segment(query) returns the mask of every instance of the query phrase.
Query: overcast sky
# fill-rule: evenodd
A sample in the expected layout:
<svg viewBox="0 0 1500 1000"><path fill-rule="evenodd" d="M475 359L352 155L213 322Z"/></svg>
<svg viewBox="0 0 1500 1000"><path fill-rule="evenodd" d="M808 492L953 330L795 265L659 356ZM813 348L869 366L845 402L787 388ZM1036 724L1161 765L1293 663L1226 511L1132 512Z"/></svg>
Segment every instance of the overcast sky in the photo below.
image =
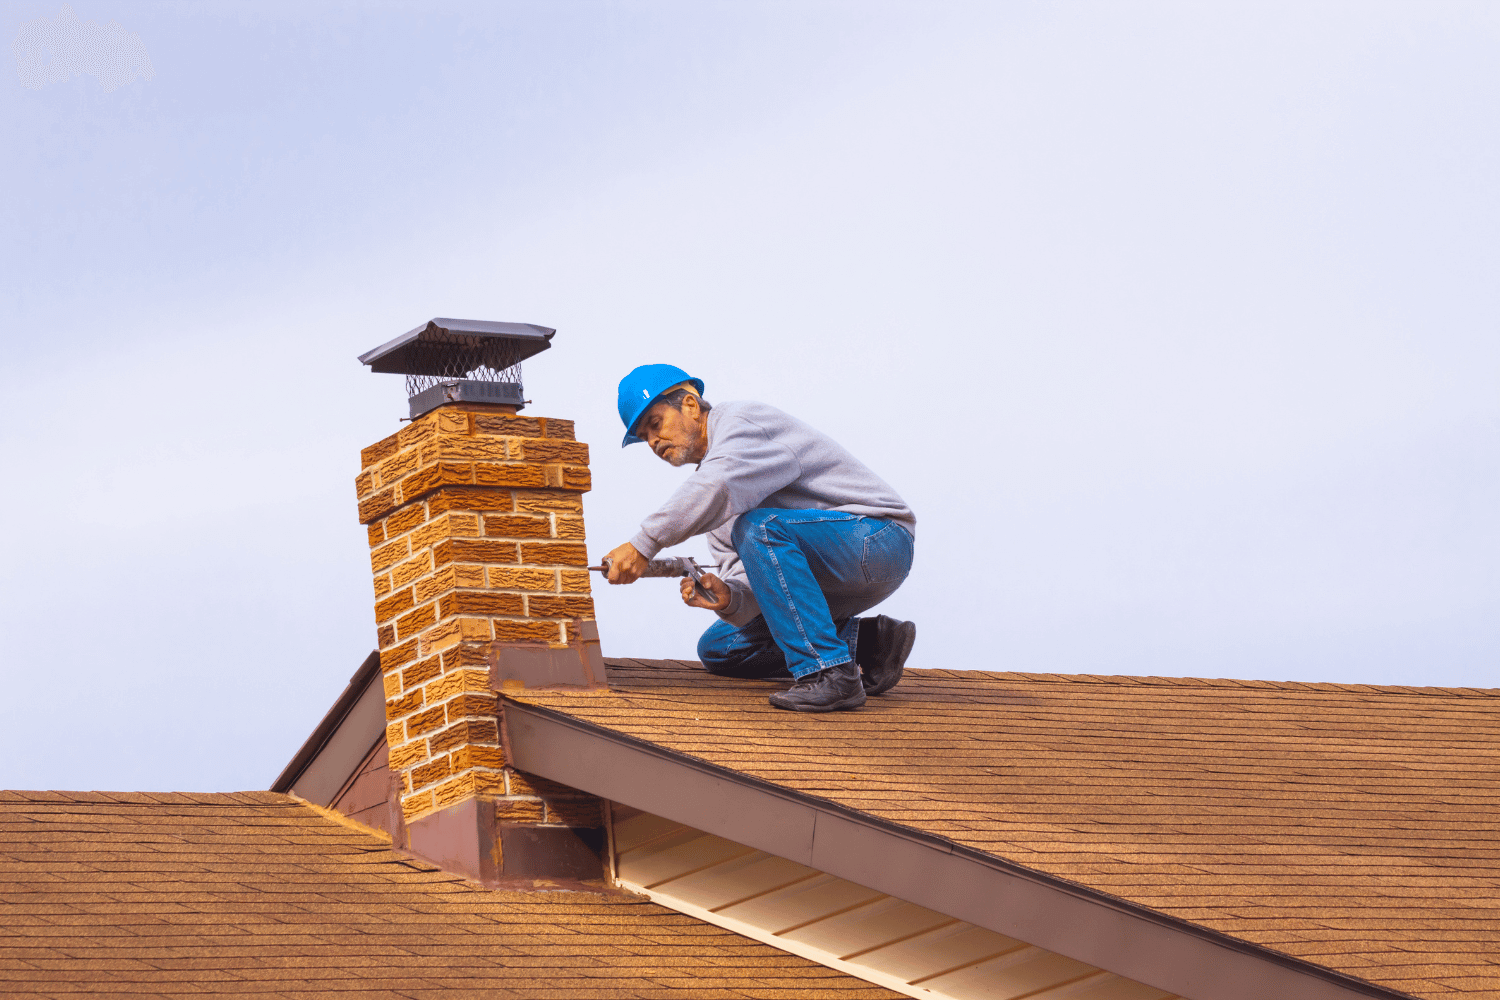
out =
<svg viewBox="0 0 1500 1000"><path fill-rule="evenodd" d="M0 787L218 790L266 787L374 646L370 568L353 487L360 448L394 431L406 410L400 377L368 374L355 356L436 315L556 326L554 348L525 366L529 414L572 418L593 450L594 490L585 500L592 555L618 545L685 474L619 442L614 384L637 363L673 362L705 380L709 400L756 398L788 409L844 442L909 500L919 519L915 572L882 611L919 622L912 666L1476 686L1500 684L1500 6L1492 2L980 3L909 2L159 3L12 0L0 9L14 67L0 93L9 139L1 148L6 479L0 608L5 686ZM595 595L606 655L689 656L711 615L681 606L673 584L649 580Z"/></svg>

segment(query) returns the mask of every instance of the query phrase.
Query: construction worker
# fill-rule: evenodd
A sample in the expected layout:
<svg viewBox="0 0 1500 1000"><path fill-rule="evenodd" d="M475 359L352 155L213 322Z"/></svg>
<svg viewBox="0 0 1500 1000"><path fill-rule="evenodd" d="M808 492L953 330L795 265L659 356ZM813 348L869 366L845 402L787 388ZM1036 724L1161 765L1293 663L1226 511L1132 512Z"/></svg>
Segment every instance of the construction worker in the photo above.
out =
<svg viewBox="0 0 1500 1000"><path fill-rule="evenodd" d="M773 707L818 713L855 708L898 683L915 638L915 624L883 616L863 620L856 615L888 598L907 577L913 556L915 516L895 491L835 441L775 407L749 400L711 404L703 398L704 382L671 365L656 364L636 367L619 383L618 408L626 432L622 446L643 442L672 466L695 465L695 470L631 540L609 552L607 579L612 584L634 583L660 550L704 532L720 572L702 579L713 600L700 597L689 579L682 580L682 598L687 605L715 611L721 619L704 633L697 648L710 673L739 677L792 676L793 687L769 696Z"/></svg>

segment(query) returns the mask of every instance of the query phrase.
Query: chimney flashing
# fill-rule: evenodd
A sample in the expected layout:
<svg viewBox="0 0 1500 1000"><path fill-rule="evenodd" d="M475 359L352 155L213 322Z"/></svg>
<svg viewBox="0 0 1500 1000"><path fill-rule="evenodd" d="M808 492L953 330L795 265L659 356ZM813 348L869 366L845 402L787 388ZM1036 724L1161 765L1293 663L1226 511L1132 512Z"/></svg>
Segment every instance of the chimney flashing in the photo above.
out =
<svg viewBox="0 0 1500 1000"><path fill-rule="evenodd" d="M596 622L588 619L575 619L574 627L569 629L570 640L567 644L515 642L496 642L492 645L489 661L492 690L500 694L526 689L577 689L600 690L608 689Z"/></svg>

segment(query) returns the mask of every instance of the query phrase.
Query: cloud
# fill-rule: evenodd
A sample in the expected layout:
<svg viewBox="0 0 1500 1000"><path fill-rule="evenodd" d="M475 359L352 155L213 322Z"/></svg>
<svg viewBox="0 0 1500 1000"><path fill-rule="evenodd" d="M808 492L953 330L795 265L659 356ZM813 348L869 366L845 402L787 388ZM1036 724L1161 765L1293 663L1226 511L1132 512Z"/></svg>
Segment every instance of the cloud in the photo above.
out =
<svg viewBox="0 0 1500 1000"><path fill-rule="evenodd" d="M113 20L106 24L80 20L69 5L64 5L56 18L32 20L21 25L12 47L17 61L18 77L25 88L39 90L49 83L65 81L76 75L91 75L98 79L106 93L138 79L151 80L156 74L140 36L129 32Z"/></svg>

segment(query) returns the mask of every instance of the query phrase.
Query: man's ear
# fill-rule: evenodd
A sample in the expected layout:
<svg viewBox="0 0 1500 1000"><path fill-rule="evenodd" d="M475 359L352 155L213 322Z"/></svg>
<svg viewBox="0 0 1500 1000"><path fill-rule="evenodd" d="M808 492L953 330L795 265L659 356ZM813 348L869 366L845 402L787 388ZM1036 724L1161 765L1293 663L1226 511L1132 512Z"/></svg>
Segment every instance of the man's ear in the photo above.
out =
<svg viewBox="0 0 1500 1000"><path fill-rule="evenodd" d="M685 411L690 405L693 412L688 415L691 419L697 419L702 416L702 411L699 405L699 400L697 396L690 392L683 397L682 404Z"/></svg>

